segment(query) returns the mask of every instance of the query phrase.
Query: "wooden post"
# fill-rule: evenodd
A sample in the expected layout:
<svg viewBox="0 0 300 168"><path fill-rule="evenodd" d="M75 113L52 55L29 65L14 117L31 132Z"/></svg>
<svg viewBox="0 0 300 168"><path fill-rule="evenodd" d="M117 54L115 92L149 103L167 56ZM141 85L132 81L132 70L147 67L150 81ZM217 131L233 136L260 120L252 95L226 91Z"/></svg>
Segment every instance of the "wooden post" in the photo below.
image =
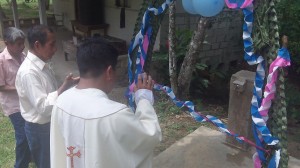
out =
<svg viewBox="0 0 300 168"><path fill-rule="evenodd" d="M16 28L20 28L19 17L18 15L17 4L16 0L13 0L11 1L13 14L14 24Z"/></svg>
<svg viewBox="0 0 300 168"><path fill-rule="evenodd" d="M39 0L38 2L39 6L39 10L40 24L45 25L47 25L47 21L46 10L46 1L44 0Z"/></svg>
<svg viewBox="0 0 300 168"><path fill-rule="evenodd" d="M4 29L4 25L3 20L5 16L4 15L3 9L2 8L0 4L0 30L1 28L0 32L0 36L3 37Z"/></svg>

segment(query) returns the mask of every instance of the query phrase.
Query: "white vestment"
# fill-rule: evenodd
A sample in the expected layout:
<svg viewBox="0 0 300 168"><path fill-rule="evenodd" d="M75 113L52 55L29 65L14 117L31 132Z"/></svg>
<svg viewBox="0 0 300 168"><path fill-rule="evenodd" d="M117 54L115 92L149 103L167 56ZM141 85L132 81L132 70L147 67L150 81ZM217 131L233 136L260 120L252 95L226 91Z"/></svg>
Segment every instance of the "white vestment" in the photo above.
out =
<svg viewBox="0 0 300 168"><path fill-rule="evenodd" d="M161 139L161 130L159 125L157 116L149 100L141 98L137 104L136 112L134 113L126 105L118 103L109 99L105 93L97 89L76 89L75 87L66 91L60 95L53 109L51 121L51 168L71 168L73 163L74 168L133 168L137 167L148 168L152 167L153 148L158 144Z"/></svg>

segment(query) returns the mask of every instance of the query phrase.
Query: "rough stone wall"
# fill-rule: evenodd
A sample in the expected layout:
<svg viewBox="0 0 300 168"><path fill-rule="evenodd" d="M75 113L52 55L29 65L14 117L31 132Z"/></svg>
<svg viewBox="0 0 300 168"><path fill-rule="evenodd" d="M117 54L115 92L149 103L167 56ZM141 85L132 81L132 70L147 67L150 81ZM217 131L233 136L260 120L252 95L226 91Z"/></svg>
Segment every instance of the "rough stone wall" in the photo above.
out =
<svg viewBox="0 0 300 168"><path fill-rule="evenodd" d="M215 17L210 18L211 20L211 24L206 32L206 40L209 44L203 44L201 52L199 56L199 61L208 65L213 68L217 68L221 70L227 70L231 63L243 59L243 51L242 28L243 20L241 11L225 9L220 14ZM200 16L198 15L190 15L186 13L176 13L176 24L178 29L186 29L195 30ZM161 45L164 45L167 43L168 35L168 17L165 18L161 26L161 30L160 34ZM162 46L160 47L166 47Z"/></svg>
<svg viewBox="0 0 300 168"><path fill-rule="evenodd" d="M240 11L225 9L220 14L215 17L210 18L212 23L206 32L206 40L208 44L203 44L201 52L199 56L199 61L208 65L212 68L218 68L219 70L226 71L230 65L238 61L243 59L243 50L242 29L243 19L242 14ZM186 29L195 30L199 19L199 15L188 15L179 5L177 9L176 20L176 24L178 29ZM119 57L118 69L117 73L121 79L117 86L124 86L128 85L127 70L127 55ZM160 48L166 47L168 36L168 18L166 14L161 25L160 32L160 36L158 36L156 40L159 41ZM159 70L162 68L168 69L168 65L163 65L159 62L152 61L151 75L156 81L160 83L164 83L163 79L165 78Z"/></svg>

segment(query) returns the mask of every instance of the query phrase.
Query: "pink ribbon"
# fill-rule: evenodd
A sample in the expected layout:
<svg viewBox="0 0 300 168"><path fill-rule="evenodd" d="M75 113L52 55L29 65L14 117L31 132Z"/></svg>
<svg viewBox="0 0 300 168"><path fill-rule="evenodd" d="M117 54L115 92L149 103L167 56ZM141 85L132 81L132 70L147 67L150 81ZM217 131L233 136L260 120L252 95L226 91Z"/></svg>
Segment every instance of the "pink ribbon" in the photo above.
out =
<svg viewBox="0 0 300 168"><path fill-rule="evenodd" d="M237 2L233 3L229 2L229 0L225 0L226 4L227 4L228 8L234 9L238 8L238 3ZM253 0L244 0L244 2L241 6L240 8L243 9L241 8L245 8L248 7L251 3L252 5Z"/></svg>
<svg viewBox="0 0 300 168"><path fill-rule="evenodd" d="M265 87L264 96L265 96L263 100L262 101L261 107L259 110L260 114L264 117L268 116L268 112L271 105L271 101L275 98L275 94L276 88L275 84L277 80L278 74L277 68L282 67L290 66L290 61L280 57L277 57L271 64L269 70L268 80L266 85Z"/></svg>
<svg viewBox="0 0 300 168"><path fill-rule="evenodd" d="M147 54L149 43L148 33L147 32L144 36L143 43L143 49L146 54ZM138 57L140 57L140 63L142 67L142 69L143 69L145 62L144 57L143 59L142 53L139 54L142 54ZM135 84L135 80L129 87L130 92L133 92Z"/></svg>
<svg viewBox="0 0 300 168"><path fill-rule="evenodd" d="M257 154L256 152L253 156L254 168L261 168L262 167L261 162L259 158L258 152Z"/></svg>

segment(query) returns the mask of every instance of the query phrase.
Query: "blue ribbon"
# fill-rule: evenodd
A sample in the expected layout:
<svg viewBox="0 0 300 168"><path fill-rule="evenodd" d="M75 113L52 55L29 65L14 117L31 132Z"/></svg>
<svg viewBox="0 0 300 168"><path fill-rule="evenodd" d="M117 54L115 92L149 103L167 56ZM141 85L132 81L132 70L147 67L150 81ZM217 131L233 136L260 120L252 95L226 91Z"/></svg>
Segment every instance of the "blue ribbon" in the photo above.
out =
<svg viewBox="0 0 300 168"><path fill-rule="evenodd" d="M253 20L253 4L243 9L244 17L243 31L244 49L245 53L244 58L248 63L250 65L257 64L257 68L256 72L253 92L253 96L251 104L251 112L253 123L253 132L257 147L258 146L263 148L264 144L273 145L277 144L279 142L277 138L272 136L266 124L263 119L258 110L261 105L262 97L262 89L264 84L265 72L265 62L262 56L254 55L253 42L251 36L252 32ZM265 153L257 148L258 155L261 161L266 162ZM279 55L284 54L279 51ZM262 140L259 137L261 134ZM272 163L268 165L273 165Z"/></svg>
<svg viewBox="0 0 300 168"><path fill-rule="evenodd" d="M128 99L129 105L132 109L134 112L134 105L135 107L134 100L134 95L130 87L133 83L137 82L138 74L144 73L143 72L143 65L142 65L140 60L142 59L146 61L147 55L143 48L144 36L147 35L149 40L150 39L151 39L152 32L152 28L150 24L149 24L151 19L150 14L150 12L154 14L155 15L159 15L163 13L168 7L171 2L173 2L173 0L166 0L160 7L156 8L150 7L145 11L142 22L140 31L137 34L133 40L132 40L128 50L128 74L129 82L130 86L128 88L126 92L126 96ZM138 47L138 49L136 61L136 70L133 74L132 69L132 61L131 59L133 50L137 47Z"/></svg>
<svg viewBox="0 0 300 168"><path fill-rule="evenodd" d="M257 67L253 91L253 97L251 103L251 112L253 123L253 129L254 137L256 141L256 148L259 155L261 161L266 162L264 144L273 145L278 144L278 139L272 136L266 124L263 119L258 110L261 105L262 97L262 89L264 84L265 72L265 62L263 57L259 55L254 54L252 35L253 17L253 3L251 5L243 9L244 17L243 32L244 52L245 50L244 58L248 63L250 65L257 65ZM166 0L158 9L154 8L148 8L144 15L142 24L141 25L141 29L132 41L129 48L128 53L128 73L129 81L130 85L134 84L137 80L138 74L143 73L143 66L140 60L142 59L146 60L147 54L143 48L144 36L148 34L148 39L151 39L152 29L149 24L150 20L149 12L155 13L153 15L158 15L162 13L168 6L173 0ZM171 88L157 84L155 84L154 89L159 90L163 90L169 95L176 106L181 107L185 106L189 109L190 114L195 120L199 122L210 121L218 127L220 131L232 136L240 142L244 142L244 138L230 132L224 124L220 120L213 116L204 116L194 110L194 105L191 101L187 101L183 102L178 100L175 96ZM131 56L132 52L138 45L138 49L136 65L136 70L134 74L131 69L132 67L132 63ZM128 87L127 95L131 108L134 109L134 99L132 90ZM279 55L285 58L289 58L289 55L286 49L279 50ZM275 154L268 165L272 167L275 162ZM238 1L238 9L243 3L243 1ZM236 2L236 0L228 0L231 2ZM262 139L259 138L260 135Z"/></svg>

